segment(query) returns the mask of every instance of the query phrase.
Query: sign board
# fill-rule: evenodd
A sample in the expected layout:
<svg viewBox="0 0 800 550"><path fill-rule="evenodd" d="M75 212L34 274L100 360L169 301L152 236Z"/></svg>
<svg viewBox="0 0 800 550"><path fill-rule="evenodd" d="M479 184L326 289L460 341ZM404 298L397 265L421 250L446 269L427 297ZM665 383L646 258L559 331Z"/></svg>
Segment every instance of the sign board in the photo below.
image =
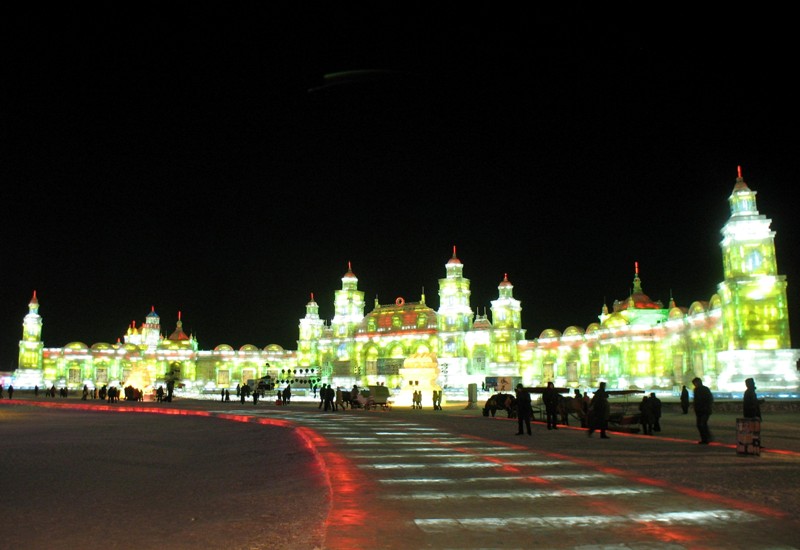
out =
<svg viewBox="0 0 800 550"><path fill-rule="evenodd" d="M515 389L517 384L521 382L521 377L517 376L500 376L498 377L485 377L485 384L487 389L494 388L495 391L502 392L513 392Z"/></svg>
<svg viewBox="0 0 800 550"><path fill-rule="evenodd" d="M760 456L760 420L756 418L737 418L736 422L737 444L737 454Z"/></svg>

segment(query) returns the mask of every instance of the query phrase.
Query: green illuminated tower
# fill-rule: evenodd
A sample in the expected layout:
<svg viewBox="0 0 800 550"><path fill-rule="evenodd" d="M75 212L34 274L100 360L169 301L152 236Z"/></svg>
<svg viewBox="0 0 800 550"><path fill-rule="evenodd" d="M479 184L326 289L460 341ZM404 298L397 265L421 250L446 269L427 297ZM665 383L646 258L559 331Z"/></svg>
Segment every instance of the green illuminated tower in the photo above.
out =
<svg viewBox="0 0 800 550"><path fill-rule="evenodd" d="M499 298L491 302L493 328L491 332L491 336L494 368L498 375L507 376L515 375L519 372L518 357L518 347L517 343L525 338L525 330L521 328L521 302L513 297L513 286L506 273L498 286Z"/></svg>
<svg viewBox="0 0 800 550"><path fill-rule="evenodd" d="M39 305L35 290L31 299L28 305L29 312L25 317L23 323L23 328L22 339L19 344L18 370L26 370L35 370L40 372L43 366L43 351L44 345L41 337L43 321L38 312Z"/></svg>
<svg viewBox="0 0 800 550"><path fill-rule="evenodd" d="M297 342L297 362L298 366L309 367L318 365L318 346L324 330L324 322L319 316L319 307L314 298L314 294L311 293L310 301L306 304L306 316L300 320L299 329L299 338Z"/></svg>
<svg viewBox="0 0 800 550"><path fill-rule="evenodd" d="M342 289L335 291L334 316L331 322L334 338L353 338L356 329L364 317L365 304L364 299L364 292L357 289L358 280L352 270L350 262L348 262L348 270L342 278Z"/></svg>
<svg viewBox="0 0 800 550"><path fill-rule="evenodd" d="M732 194L729 198L731 216L721 231L723 238L721 243L724 271L724 281L718 285L723 309L723 333L725 350L746 350L791 348L787 299L787 287L786 276L778 274L774 242L775 232L770 230L771 220L758 213L756 202L756 192L749 189L742 176L740 167Z"/></svg>
<svg viewBox="0 0 800 550"><path fill-rule="evenodd" d="M463 277L463 265L456 255L456 249L454 245L452 258L446 263L446 277L439 280L439 291L440 305L437 314L437 324L439 339L439 364L443 380L447 383L448 379L463 377L467 372L467 361L466 334L472 330L473 311L470 306L470 280Z"/></svg>
<svg viewBox="0 0 800 550"><path fill-rule="evenodd" d="M754 376L760 389L780 390L787 369L793 369L795 360L790 339L786 276L778 274L774 242L775 232L770 229L771 220L758 212L755 192L750 189L742 177L741 167L738 167L738 175L729 200L731 216L721 231L724 281L717 286L722 304L722 324L723 348L720 352L721 368L718 384L720 388L743 386L744 377Z"/></svg>
<svg viewBox="0 0 800 550"><path fill-rule="evenodd" d="M364 292L357 289L358 280L352 270L350 262L348 262L348 270L342 278L342 288L334 293L334 316L331 322L331 332L330 349L333 355L333 373L339 375L350 375L355 372L357 364L355 353L356 342L354 338L356 331L363 319L365 307Z"/></svg>

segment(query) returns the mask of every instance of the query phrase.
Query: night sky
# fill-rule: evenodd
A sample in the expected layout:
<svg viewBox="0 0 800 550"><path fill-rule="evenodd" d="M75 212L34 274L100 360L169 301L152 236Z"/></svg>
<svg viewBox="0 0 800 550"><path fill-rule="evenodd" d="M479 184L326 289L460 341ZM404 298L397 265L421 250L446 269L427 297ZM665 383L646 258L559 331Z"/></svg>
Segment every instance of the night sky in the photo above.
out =
<svg viewBox="0 0 800 550"><path fill-rule="evenodd" d="M636 13L598 18L577 9L558 17L520 10L428 13L404 4L387 14L243 12L71 12L44 20L34 14L20 14L3 59L3 184L1 188L0 371L16 368L23 319L34 289L38 294L45 346L118 341L133 320L139 326L154 306L166 335L172 333L180 310L185 332L195 334L203 350L221 344L296 347L298 324L312 292L325 320L333 316L333 297L350 262L370 312L374 302L418 301L423 288L428 306L439 308L438 283L455 246L471 284L473 312L488 310L505 273L513 284L529 339L548 329L596 322L603 304L628 297L637 261L645 294L667 305L671 294L680 307L711 298L723 276L719 240L738 166L775 232L779 273L787 275L794 347L800 346L800 267L797 213L798 107L789 21L775 13L769 27L750 14L737 14L738 23L675 16L672 22Z"/></svg>

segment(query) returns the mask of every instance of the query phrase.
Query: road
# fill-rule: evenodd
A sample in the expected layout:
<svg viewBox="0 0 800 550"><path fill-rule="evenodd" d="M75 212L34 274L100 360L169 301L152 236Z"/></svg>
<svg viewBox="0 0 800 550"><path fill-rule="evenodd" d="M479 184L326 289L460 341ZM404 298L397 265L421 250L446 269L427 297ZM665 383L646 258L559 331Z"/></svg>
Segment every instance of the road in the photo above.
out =
<svg viewBox="0 0 800 550"><path fill-rule="evenodd" d="M797 548L800 506L800 420L797 413L775 413L765 418L761 436L767 448L760 456L736 454L735 413L713 414L711 424L716 443L698 446L693 416L667 411L657 436L611 433L611 439L588 438L582 427L566 426L551 432L535 421L533 436L517 436L514 419L483 417L480 409L453 402L440 411L396 407L391 410L322 412L312 402L297 402L288 407L195 400L133 404L40 398L0 402L0 435L6 449L0 464L8 476L1 497L6 525L0 544L10 547L213 548L337 549L352 548L554 548Z"/></svg>

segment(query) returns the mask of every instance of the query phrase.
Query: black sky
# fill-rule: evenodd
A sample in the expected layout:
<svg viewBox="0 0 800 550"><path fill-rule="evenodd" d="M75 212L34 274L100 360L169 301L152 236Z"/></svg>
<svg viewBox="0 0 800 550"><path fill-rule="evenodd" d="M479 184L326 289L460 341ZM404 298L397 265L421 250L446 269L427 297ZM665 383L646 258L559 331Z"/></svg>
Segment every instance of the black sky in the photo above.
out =
<svg viewBox="0 0 800 550"><path fill-rule="evenodd" d="M796 99L788 23L740 14L741 22L654 19L636 14L595 16L575 8L558 17L527 10L432 14L405 5L395 13L321 14L266 12L74 12L44 21L36 14L19 15L3 63L3 149L0 371L15 367L23 320L32 291L37 290L46 346L117 341L132 321L141 324L153 305L168 335L181 311L185 330L195 334L204 350L219 344L296 347L298 322L313 291L323 319L333 317L333 296L350 261L371 311L373 302L417 301L424 287L428 305L438 309L438 281L455 245L471 284L473 311L488 309L506 272L514 285L528 337L596 321L602 305L628 296L637 261L645 292L653 299L685 305L711 298L723 276L719 243L738 164L775 231L779 272L787 276L794 345L798 345L797 189L790 167L798 152Z"/></svg>

